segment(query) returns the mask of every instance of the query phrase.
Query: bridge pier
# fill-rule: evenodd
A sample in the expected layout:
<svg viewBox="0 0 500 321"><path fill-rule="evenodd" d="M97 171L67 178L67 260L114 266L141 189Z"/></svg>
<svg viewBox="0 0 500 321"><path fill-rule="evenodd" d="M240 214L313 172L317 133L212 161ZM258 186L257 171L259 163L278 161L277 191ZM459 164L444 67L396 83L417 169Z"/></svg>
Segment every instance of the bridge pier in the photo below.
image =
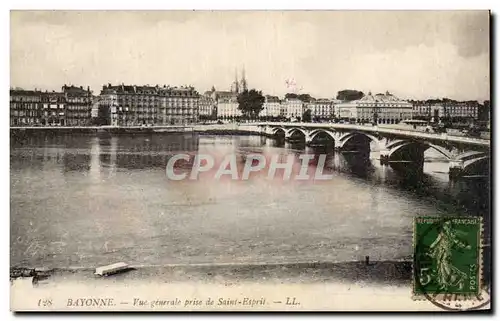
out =
<svg viewBox="0 0 500 321"><path fill-rule="evenodd" d="M464 168L463 163L462 161L451 161L449 167L449 179L455 179L460 177L463 176L464 172Z"/></svg>
<svg viewBox="0 0 500 321"><path fill-rule="evenodd" d="M389 165L390 150L381 150L380 153L380 165Z"/></svg>

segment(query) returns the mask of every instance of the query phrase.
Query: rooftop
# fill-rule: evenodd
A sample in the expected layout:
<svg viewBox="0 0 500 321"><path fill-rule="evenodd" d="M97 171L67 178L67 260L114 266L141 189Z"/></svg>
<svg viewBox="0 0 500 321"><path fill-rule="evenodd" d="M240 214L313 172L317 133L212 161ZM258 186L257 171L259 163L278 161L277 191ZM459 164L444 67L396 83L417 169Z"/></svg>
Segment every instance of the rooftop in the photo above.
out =
<svg viewBox="0 0 500 321"><path fill-rule="evenodd" d="M377 95L372 95L371 92L367 95L360 99L352 102L379 102L383 103L396 102L405 102L387 91L385 94L381 93L375 94Z"/></svg>
<svg viewBox="0 0 500 321"><path fill-rule="evenodd" d="M132 85L124 85L124 84L113 86L110 84L103 86L101 93L103 94L110 93L133 94L139 94L162 95L172 95L176 96L187 95L198 95L198 92L191 86L172 87L165 85L161 86L157 85L153 86L149 85L142 86Z"/></svg>

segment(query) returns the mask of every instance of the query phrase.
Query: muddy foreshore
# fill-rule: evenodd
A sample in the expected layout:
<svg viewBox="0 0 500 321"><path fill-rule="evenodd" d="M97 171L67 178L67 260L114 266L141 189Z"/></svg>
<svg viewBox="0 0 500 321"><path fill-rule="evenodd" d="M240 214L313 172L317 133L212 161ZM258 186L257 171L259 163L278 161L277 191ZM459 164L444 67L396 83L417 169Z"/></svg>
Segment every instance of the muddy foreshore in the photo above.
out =
<svg viewBox="0 0 500 321"><path fill-rule="evenodd" d="M164 283L193 282L212 283L228 283L232 284L246 282L297 283L322 283L332 281L338 281L352 283L356 282L399 285L407 285L411 284L412 265L410 261L380 261L376 262L344 262L338 263L322 262L300 263L252 264L221 264L217 265L207 264L154 266L132 266L126 271L105 277L99 277L94 275L95 268L64 268L46 269L13 267L10 271L10 281L20 277L33 277L33 284L69 281L82 282L93 280L124 281L150 281Z"/></svg>

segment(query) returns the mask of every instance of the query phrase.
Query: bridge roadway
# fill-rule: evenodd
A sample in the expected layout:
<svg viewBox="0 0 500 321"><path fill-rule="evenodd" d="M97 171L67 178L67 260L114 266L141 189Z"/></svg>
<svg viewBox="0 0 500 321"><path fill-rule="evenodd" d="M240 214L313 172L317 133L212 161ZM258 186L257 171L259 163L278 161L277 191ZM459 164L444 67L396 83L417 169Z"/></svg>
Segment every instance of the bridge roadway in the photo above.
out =
<svg viewBox="0 0 500 321"><path fill-rule="evenodd" d="M429 133L417 131L349 124L299 123L278 123L262 122L260 123L247 123L239 125L240 129L246 128L250 131L273 136L283 136L288 140L303 140L307 145L320 143L318 137L329 139L333 142L335 148L340 150L361 151L366 156L371 148L372 143L375 143L376 148L380 153L380 164L387 165L398 163L405 163L404 167L415 169L419 171L423 170L424 152L429 148L433 148L447 158L450 164L450 177L456 177L468 175L489 175L490 140L469 137L455 136L444 133Z"/></svg>

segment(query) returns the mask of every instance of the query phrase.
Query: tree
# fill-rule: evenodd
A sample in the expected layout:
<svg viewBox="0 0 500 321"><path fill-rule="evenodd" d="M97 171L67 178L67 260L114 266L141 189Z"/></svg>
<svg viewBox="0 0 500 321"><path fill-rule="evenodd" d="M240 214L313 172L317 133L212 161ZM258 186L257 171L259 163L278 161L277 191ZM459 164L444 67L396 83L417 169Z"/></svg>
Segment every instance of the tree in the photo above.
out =
<svg viewBox="0 0 500 321"><path fill-rule="evenodd" d="M490 108L490 102L489 100L485 100L482 105L479 105L478 112L478 119L482 121L487 121L489 120Z"/></svg>
<svg viewBox="0 0 500 321"><path fill-rule="evenodd" d="M303 102L308 103L312 101L313 99L310 94L301 94L296 97Z"/></svg>
<svg viewBox="0 0 500 321"><path fill-rule="evenodd" d="M312 110L308 109L303 113L302 118L303 122L311 122L312 118L311 115L311 111Z"/></svg>
<svg viewBox="0 0 500 321"><path fill-rule="evenodd" d="M261 92L254 89L249 90L245 90L239 94L237 98L238 104L238 108L242 113L244 118L256 119L263 108L263 104L265 99Z"/></svg>
<svg viewBox="0 0 500 321"><path fill-rule="evenodd" d="M288 93L286 94L285 95L285 99L290 98L288 99L293 98L298 98L298 95L294 93Z"/></svg>
<svg viewBox="0 0 500 321"><path fill-rule="evenodd" d="M363 92L361 91L349 89L345 89L347 90L342 90L337 93L336 99L344 101L351 101L360 99L365 96Z"/></svg>

